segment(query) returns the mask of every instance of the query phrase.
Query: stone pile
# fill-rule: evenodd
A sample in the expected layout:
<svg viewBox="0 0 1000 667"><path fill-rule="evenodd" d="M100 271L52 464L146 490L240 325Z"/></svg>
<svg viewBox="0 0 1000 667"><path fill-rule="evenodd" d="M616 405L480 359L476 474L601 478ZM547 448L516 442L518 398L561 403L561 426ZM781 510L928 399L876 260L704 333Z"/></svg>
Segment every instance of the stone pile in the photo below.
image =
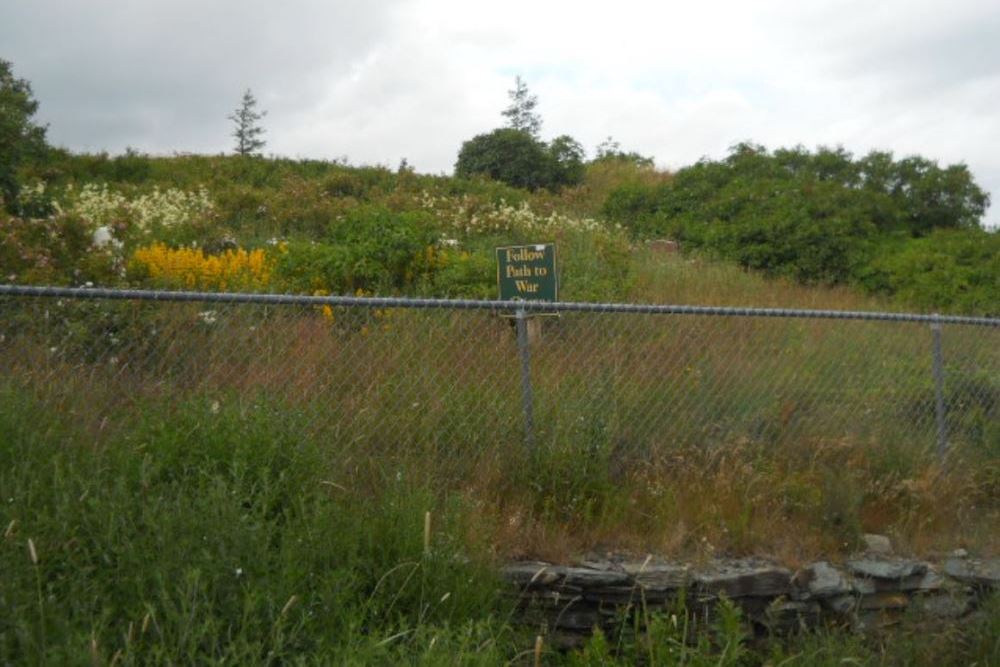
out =
<svg viewBox="0 0 1000 667"><path fill-rule="evenodd" d="M1000 589L1000 558L977 560L960 550L938 563L893 556L885 538L867 536L868 550L837 565L823 560L794 570L764 559L718 559L699 565L670 562L649 557L639 560L616 556L586 559L572 566L525 560L506 566L502 573L518 603L522 620L565 646L581 642L597 627L610 633L639 611L675 613L680 607L694 619L711 619L714 607L724 598L734 602L757 633L776 632L833 624L861 631L880 629L898 622L905 613L934 622L954 621L974 612L983 597Z"/></svg>

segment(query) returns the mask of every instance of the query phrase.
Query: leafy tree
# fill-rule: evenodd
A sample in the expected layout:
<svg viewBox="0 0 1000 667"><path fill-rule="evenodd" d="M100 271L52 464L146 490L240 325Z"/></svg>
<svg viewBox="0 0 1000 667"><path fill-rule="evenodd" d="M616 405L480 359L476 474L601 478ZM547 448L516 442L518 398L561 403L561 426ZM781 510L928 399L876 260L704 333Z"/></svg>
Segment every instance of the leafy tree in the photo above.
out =
<svg viewBox="0 0 1000 667"><path fill-rule="evenodd" d="M501 113L508 119L508 128L525 132L534 138L538 138L542 123L541 118L535 110L538 102L537 96L530 94L526 85L519 75L515 80L515 89L508 91L511 102L510 106Z"/></svg>
<svg viewBox="0 0 1000 667"><path fill-rule="evenodd" d="M636 166L650 169L654 167L654 161L652 157L643 156L636 152L632 151L623 151L619 142L609 136L597 146L594 162L625 162L634 164Z"/></svg>
<svg viewBox="0 0 1000 667"><path fill-rule="evenodd" d="M266 111L256 111L257 101L249 88L243 95L240 107L227 117L234 122L235 126L232 136L236 139L235 152L242 156L254 155L265 146L265 141L260 137L266 131L257 123L266 115Z"/></svg>
<svg viewBox="0 0 1000 667"><path fill-rule="evenodd" d="M527 131L511 128L500 128L486 134L481 134L463 143L455 168L455 176L468 178L477 175L484 175L512 186L534 190L547 184L549 175L549 161L545 144L535 138Z"/></svg>
<svg viewBox="0 0 1000 667"><path fill-rule="evenodd" d="M463 143L455 168L455 176L467 178L478 175L484 175L512 186L535 190L539 188L554 190L581 182L584 174L583 148L576 140L566 135L558 137L550 145L538 140L527 132L510 128L500 128L473 138Z"/></svg>
<svg viewBox="0 0 1000 667"><path fill-rule="evenodd" d="M574 185L583 181L585 171L584 162L585 153L581 144L568 135L561 135L550 142L547 148L549 164L548 187L553 188L569 185Z"/></svg>
<svg viewBox="0 0 1000 667"><path fill-rule="evenodd" d="M18 191L17 170L28 159L41 156L46 149L45 136L46 127L33 123L32 118L38 108L38 103L33 97L30 82L14 77L11 62L0 59L0 198L12 212L16 203Z"/></svg>

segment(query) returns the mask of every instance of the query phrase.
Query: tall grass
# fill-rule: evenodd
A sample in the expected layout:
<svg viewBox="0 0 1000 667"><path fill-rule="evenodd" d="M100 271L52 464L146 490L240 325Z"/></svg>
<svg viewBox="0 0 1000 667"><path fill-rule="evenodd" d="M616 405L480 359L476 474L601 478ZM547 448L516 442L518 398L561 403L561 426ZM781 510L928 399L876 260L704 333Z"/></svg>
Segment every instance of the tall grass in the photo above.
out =
<svg viewBox="0 0 1000 667"><path fill-rule="evenodd" d="M902 547L919 553L964 547L989 552L997 550L1000 477L996 455L1000 434L996 377L1000 354L995 331L949 327L944 334L952 453L946 463L937 460L929 329L921 325L799 320L570 314L545 321L531 352L537 448L525 448L517 349L508 319L481 312L323 310L248 306L7 301L1 369L51 410L65 415L99 444L128 434L150 405L165 423L187 421L195 433L223 413L264 421L310 442L325 460L327 480L354 493L375 494L394 476L450 495L469 519L469 538L491 553L563 558L596 545L679 555L769 553L792 561L852 550L862 532L889 532Z"/></svg>
<svg viewBox="0 0 1000 667"><path fill-rule="evenodd" d="M196 400L166 406L155 400L135 399L133 411L107 432L95 432L70 415L64 416L27 387L7 377L0 387L0 522L6 528L0 543L0 662L7 664L284 664L520 664L530 660L533 632L513 624L512 600L503 595L495 576L496 548L482 522L483 507L416 464L401 469L377 460L346 460L304 422L261 400L252 410L232 404L214 408ZM782 664L968 664L995 659L997 610L992 605L976 620L946 633L906 633L871 644L834 633L766 643L753 649L735 611L729 610L716 630L692 644L670 616L644 616L645 634L630 634L631 624L622 624L622 636L597 636L580 652L562 654L545 642L541 655L545 664L595 665L630 664L746 665L785 660ZM424 534L426 512L432 517L429 541Z"/></svg>

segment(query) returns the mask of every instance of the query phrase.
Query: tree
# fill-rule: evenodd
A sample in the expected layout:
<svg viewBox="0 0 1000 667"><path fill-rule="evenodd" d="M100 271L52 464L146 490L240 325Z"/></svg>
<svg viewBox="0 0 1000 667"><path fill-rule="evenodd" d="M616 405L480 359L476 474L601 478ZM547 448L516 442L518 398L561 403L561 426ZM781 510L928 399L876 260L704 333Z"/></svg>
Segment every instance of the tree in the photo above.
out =
<svg viewBox="0 0 1000 667"><path fill-rule="evenodd" d="M232 135L236 140L235 152L242 156L253 155L265 146L265 141L259 137L266 131L257 123L266 115L266 111L255 111L257 101L249 88L244 93L240 107L227 117L234 122L235 128Z"/></svg>
<svg viewBox="0 0 1000 667"><path fill-rule="evenodd" d="M31 119L38 109L38 102L34 100L31 87L28 81L14 77L11 63L0 59L0 197L7 208L13 211L19 190L17 179L17 172L22 163L31 158L40 157L46 149L45 136L46 128L34 123Z"/></svg>
<svg viewBox="0 0 1000 667"><path fill-rule="evenodd" d="M643 156L633 151L623 151L619 142L615 140L610 135L596 147L596 155L593 162L597 163L602 162L618 162L634 164L635 166L648 169L654 168L655 164L652 157Z"/></svg>
<svg viewBox="0 0 1000 667"><path fill-rule="evenodd" d="M584 162L585 152L581 144L568 135L562 135L550 141L547 151L550 163L549 168L549 187L556 187L580 184L583 180L585 171Z"/></svg>
<svg viewBox="0 0 1000 667"><path fill-rule="evenodd" d="M480 135L463 143L455 168L455 176L467 178L478 175L484 175L512 186L534 190L540 188L554 190L581 182L584 174L583 149L577 141L566 135L560 136L550 144L540 141L525 131L511 128L499 128L489 133Z"/></svg>
<svg viewBox="0 0 1000 667"><path fill-rule="evenodd" d="M545 144L539 141L526 131L512 128L500 128L486 134L481 134L463 143L455 168L456 176L466 178L477 175L484 175L512 186L533 189L545 186L548 181L549 161Z"/></svg>
<svg viewBox="0 0 1000 667"><path fill-rule="evenodd" d="M535 111L538 102L537 96L529 94L528 88L519 75L515 80L515 88L507 92L512 102L501 114L508 118L508 127L515 130L524 131L534 138L538 138L542 123L541 118Z"/></svg>

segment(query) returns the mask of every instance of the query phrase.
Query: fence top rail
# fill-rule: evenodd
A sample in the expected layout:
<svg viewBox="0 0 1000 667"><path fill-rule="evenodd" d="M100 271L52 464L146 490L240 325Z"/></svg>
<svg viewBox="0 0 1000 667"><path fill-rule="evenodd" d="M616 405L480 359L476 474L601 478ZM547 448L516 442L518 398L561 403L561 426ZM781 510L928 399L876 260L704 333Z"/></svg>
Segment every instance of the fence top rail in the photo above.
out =
<svg viewBox="0 0 1000 667"><path fill-rule="evenodd" d="M61 287L0 284L0 296L65 298L72 299L161 301L168 302L241 303L270 305L337 306L372 308L411 308L497 311L515 314L519 311L525 314L574 312L651 314L858 320L955 324L1000 327L1000 318L869 311L736 307L688 305L569 302L545 302L388 297L321 296L267 293L245 293L126 289L91 287Z"/></svg>

